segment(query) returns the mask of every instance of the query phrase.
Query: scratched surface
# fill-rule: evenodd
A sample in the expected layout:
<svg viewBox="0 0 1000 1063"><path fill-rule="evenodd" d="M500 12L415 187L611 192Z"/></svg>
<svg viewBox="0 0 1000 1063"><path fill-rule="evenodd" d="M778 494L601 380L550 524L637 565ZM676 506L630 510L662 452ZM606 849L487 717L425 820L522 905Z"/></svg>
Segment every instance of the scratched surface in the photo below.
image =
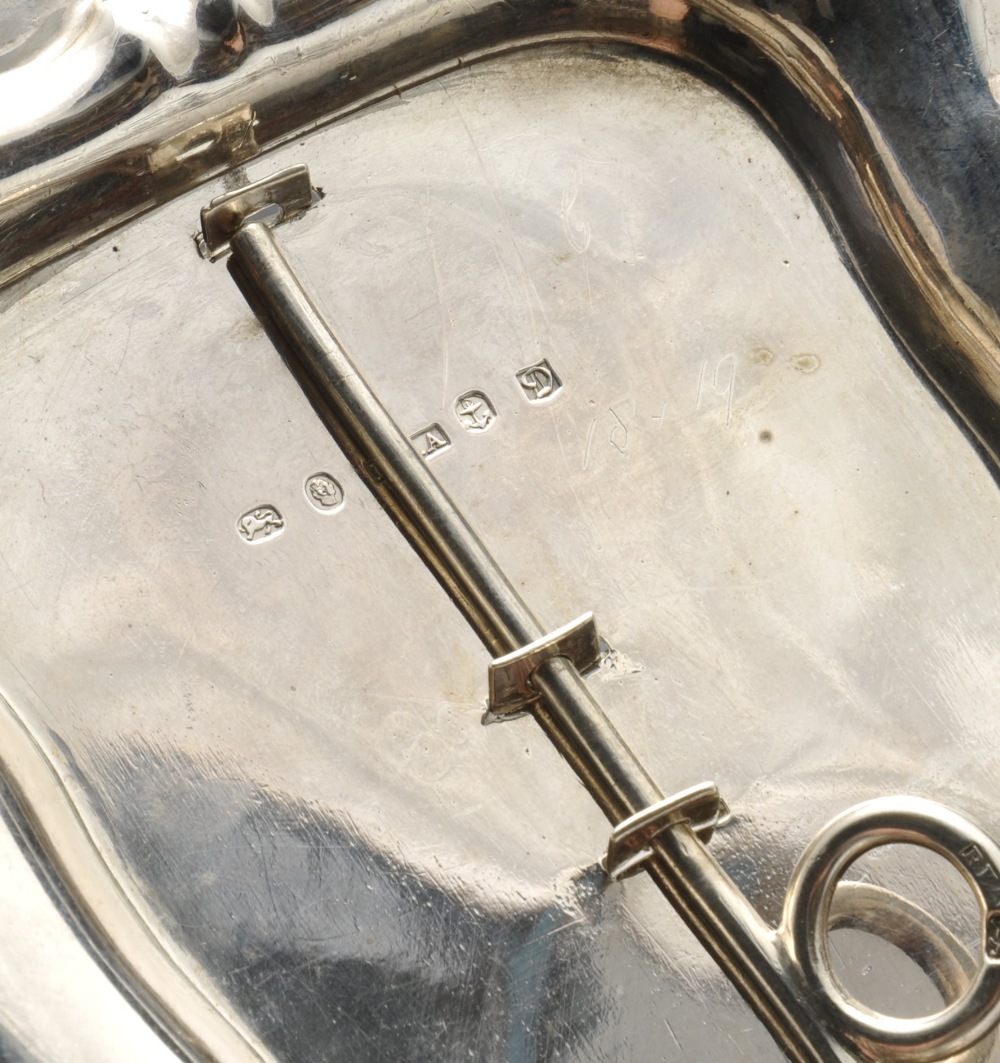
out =
<svg viewBox="0 0 1000 1063"><path fill-rule="evenodd" d="M853 282L812 203L777 149L737 105L679 70L614 53L551 49L491 62L448 77L279 152L251 169L250 179L305 161L326 198L280 235L348 349L538 614L554 628L592 607L611 650L592 682L611 716L666 792L714 778L736 815L712 847L768 919L777 919L788 873L810 837L833 814L861 799L905 791L954 804L997 833L997 531L1000 500L986 469L904 361ZM482 728L487 655L359 483L244 305L224 266L199 260L190 236L210 192L181 200L13 293L1 325L14 344L0 364L0 449L6 524L0 554L2 685L16 709L25 690L48 743L78 780L81 816L107 836L130 892L279 1060L778 1060L778 1049L656 892L642 878L609 888L595 867L608 826L529 720ZM898 955L857 943L859 977L903 1009L926 1002L926 988ZM965 893L936 866L911 876L909 895L962 926Z"/></svg>

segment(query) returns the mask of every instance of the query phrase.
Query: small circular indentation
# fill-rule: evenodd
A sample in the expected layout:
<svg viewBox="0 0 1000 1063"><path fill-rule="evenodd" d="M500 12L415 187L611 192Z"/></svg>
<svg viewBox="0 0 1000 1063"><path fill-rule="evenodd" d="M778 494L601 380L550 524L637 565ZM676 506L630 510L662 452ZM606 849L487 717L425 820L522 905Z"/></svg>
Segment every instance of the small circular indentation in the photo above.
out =
<svg viewBox="0 0 1000 1063"><path fill-rule="evenodd" d="M307 499L316 510L323 513L332 513L338 511L344 504L344 492L338 481L327 473L321 472L312 475L305 481L304 488Z"/></svg>
<svg viewBox="0 0 1000 1063"><path fill-rule="evenodd" d="M769 443L773 441L773 435L772 431L768 429L764 429L759 432L758 438L761 443Z"/></svg>

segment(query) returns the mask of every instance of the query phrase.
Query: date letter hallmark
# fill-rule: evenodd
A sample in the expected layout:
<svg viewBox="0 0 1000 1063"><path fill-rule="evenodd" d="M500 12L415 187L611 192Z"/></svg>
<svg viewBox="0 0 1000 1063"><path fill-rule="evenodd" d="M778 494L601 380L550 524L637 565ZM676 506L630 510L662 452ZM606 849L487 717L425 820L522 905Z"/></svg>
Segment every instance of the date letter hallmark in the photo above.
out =
<svg viewBox="0 0 1000 1063"><path fill-rule="evenodd" d="M261 505L253 508L242 515L237 522L237 531L246 543L253 544L276 538L283 531L285 524L284 519L278 510L273 505Z"/></svg>
<svg viewBox="0 0 1000 1063"><path fill-rule="evenodd" d="M487 431L492 427L498 416L496 408L488 397L481 391L473 390L463 394L456 399L454 407L456 415L463 428L470 432L478 433Z"/></svg>
<svg viewBox="0 0 1000 1063"><path fill-rule="evenodd" d="M540 402L553 398L563 385L561 381L547 360L543 360L537 363L521 369L515 374L518 382L530 402Z"/></svg>
<svg viewBox="0 0 1000 1063"><path fill-rule="evenodd" d="M451 446L451 441L441 424L433 423L410 437L418 451L425 460L430 459Z"/></svg>
<svg viewBox="0 0 1000 1063"><path fill-rule="evenodd" d="M314 508L323 513L332 513L337 511L342 507L344 500L344 492L338 481L328 474L321 472L311 476L305 481L304 488L307 499Z"/></svg>

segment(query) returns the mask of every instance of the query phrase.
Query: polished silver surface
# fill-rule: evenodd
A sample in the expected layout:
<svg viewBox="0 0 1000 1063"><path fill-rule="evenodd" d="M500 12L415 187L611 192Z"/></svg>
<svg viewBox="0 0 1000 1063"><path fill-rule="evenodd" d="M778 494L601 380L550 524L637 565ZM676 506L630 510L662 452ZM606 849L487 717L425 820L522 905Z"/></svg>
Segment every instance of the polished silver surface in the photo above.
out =
<svg viewBox="0 0 1000 1063"><path fill-rule="evenodd" d="M279 346L347 459L453 601L487 649L501 660L521 648L530 660L540 644L549 646L531 662L530 685L538 693L531 714L604 813L614 823L661 804L664 794L618 731L568 653L551 652L553 642L505 573L339 343L266 226L259 222L245 225L231 239L233 273L251 304L259 307ZM839 1060L838 1028L809 1003L811 985L805 980L786 977L790 958L708 851L700 846L691 818L676 807L677 816L649 839L652 851L644 867L682 916L698 909L700 918L691 918L692 929L738 988L751 1001L779 1045L798 1063ZM972 997L947 1044L950 1053L968 1047L967 1027L978 1041L991 1027L992 996L984 991ZM924 1042L909 1046L925 1052ZM937 1046L930 1030L927 1044Z"/></svg>
<svg viewBox="0 0 1000 1063"><path fill-rule="evenodd" d="M798 1063L842 1058L837 1046L858 1049L864 1057L930 1063L967 1051L994 1031L1000 1018L1000 848L979 827L944 807L907 797L890 797L851 808L821 830L799 861L786 898L780 935L760 924L722 868L690 843L709 840L724 808L713 783L690 789L666 801L582 678L599 663L598 637L592 612L547 635L479 537L341 345L266 224L246 216L229 237L231 270L347 459L465 617L488 650L505 650L490 664L490 711L527 707L605 814L616 824L604 865L613 882L641 864L682 916L698 904L706 917L689 925L755 1009L781 1047ZM870 849L893 844L921 844L947 857L965 873L980 903L982 925L978 968L965 992L932 1016L909 1022L853 1003L838 986L828 955L829 912L834 892L847 868ZM255 208L282 207L289 170L250 187L246 200ZM581 633L591 652L575 652ZM684 845L667 846L666 837L676 834Z"/></svg>
<svg viewBox="0 0 1000 1063"><path fill-rule="evenodd" d="M64 906L55 899L60 887L39 874L37 865L25 856L21 834L15 825L4 819L0 824L0 909L4 922L3 946L0 950L0 1058L6 1063L28 1063L70 1060L80 1063L176 1063L177 1056L142 1018L81 941L78 929L66 920Z"/></svg>
<svg viewBox="0 0 1000 1063"><path fill-rule="evenodd" d="M461 497L499 562L556 619L594 606L611 647L592 685L657 780L715 777L739 814L712 842L724 868L773 923L795 860L819 826L846 805L898 790L945 802L996 831L996 490L989 461L995 352L988 92L962 113L947 61L925 69L923 101L887 102L887 77L858 74L856 42L891 40L865 27L904 10L770 12L727 4L658 11L585 4L562 24L554 8L501 7L328 9L314 4L315 31L250 41L226 73L175 75L114 122L84 108L6 155L3 398L0 441L6 524L2 545L4 773L91 940L180 1052L192 1058L777 1059L781 1053L687 932L640 879L607 887L595 861L606 830L547 745L516 724L480 729L487 659L344 463L219 267L197 257L192 223L207 200L280 168L307 162L326 197L282 238L406 432L422 439L448 492ZM959 960L928 987L906 958L914 936L900 933L904 951L861 945L858 977L890 991L890 1008L963 992ZM940 973L960 940L966 887L939 870L895 880L888 867L885 888L960 928L916 968ZM831 213L822 217L782 154L740 106L678 69L611 42L628 36L713 71L761 107ZM598 42L495 58L396 96L392 88L508 43L577 34ZM902 356L840 257L845 247L875 303L981 448L978 453ZM961 45L954 21L931 51L933 19L917 4L897 62ZM393 99L299 142L292 134L384 92ZM282 140L286 149L191 196L187 189ZM308 483L335 483L343 503L322 512ZM917 111L941 123L918 158ZM24 1058L52 1056L29 1037ZM99 236L158 203L139 223ZM345 67L348 52L379 60Z"/></svg>

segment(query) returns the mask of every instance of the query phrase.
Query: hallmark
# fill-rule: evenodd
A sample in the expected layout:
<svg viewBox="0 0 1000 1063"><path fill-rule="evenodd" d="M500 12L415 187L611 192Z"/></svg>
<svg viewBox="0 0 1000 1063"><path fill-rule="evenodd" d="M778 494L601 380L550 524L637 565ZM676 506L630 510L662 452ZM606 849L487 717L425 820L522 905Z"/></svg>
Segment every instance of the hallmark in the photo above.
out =
<svg viewBox="0 0 1000 1063"><path fill-rule="evenodd" d="M451 446L451 440L441 425L437 423L433 423L410 437L419 452L424 459L429 459Z"/></svg>
<svg viewBox="0 0 1000 1063"><path fill-rule="evenodd" d="M456 399L454 406L456 415L463 428L470 432L483 432L492 427L498 416L496 408L486 394L476 389L463 394Z"/></svg>
<svg viewBox="0 0 1000 1063"><path fill-rule="evenodd" d="M958 853L959 859L981 888L983 893L990 908L1000 907L1000 874L986 855L978 845L971 842Z"/></svg>
<svg viewBox="0 0 1000 1063"><path fill-rule="evenodd" d="M987 916L985 928L984 952L987 959L994 962L1000 960L1000 911L990 911Z"/></svg>
<svg viewBox="0 0 1000 1063"><path fill-rule="evenodd" d="M562 383L548 361L544 360L519 370L515 375L517 380L529 401L538 402L551 398L561 389Z"/></svg>
<svg viewBox="0 0 1000 1063"><path fill-rule="evenodd" d="M321 472L311 476L305 481L304 488L307 499L314 508L324 513L331 513L340 509L344 501L344 494L343 489L337 480L325 472Z"/></svg>
<svg viewBox="0 0 1000 1063"><path fill-rule="evenodd" d="M275 538L283 531L285 524L284 519L276 507L269 505L262 505L253 508L242 515L237 522L237 531L246 542L251 544Z"/></svg>

